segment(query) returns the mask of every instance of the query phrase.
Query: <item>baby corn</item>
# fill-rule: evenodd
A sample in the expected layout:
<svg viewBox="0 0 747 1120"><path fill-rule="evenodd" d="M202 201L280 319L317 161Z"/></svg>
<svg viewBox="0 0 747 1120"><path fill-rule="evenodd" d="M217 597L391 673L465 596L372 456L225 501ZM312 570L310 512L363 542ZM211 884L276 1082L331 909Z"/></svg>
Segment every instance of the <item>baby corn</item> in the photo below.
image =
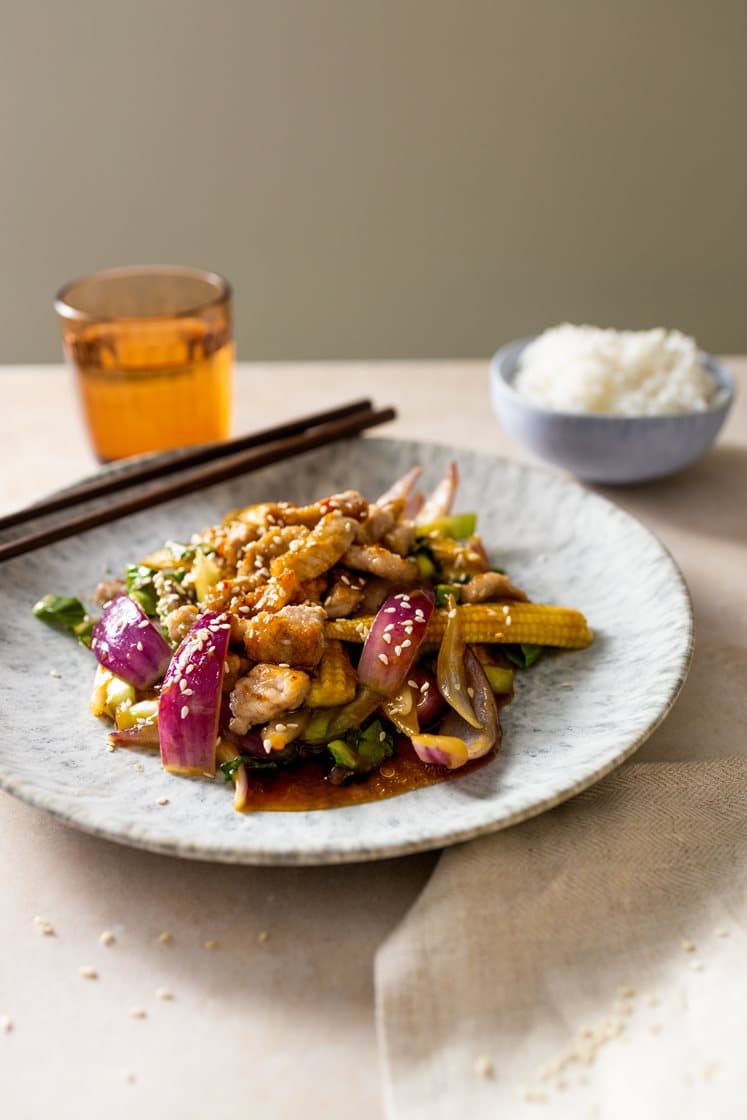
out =
<svg viewBox="0 0 747 1120"><path fill-rule="evenodd" d="M584 616L578 611L567 607L512 601L505 603L466 604L455 608L460 612L465 642L470 643L508 644L521 643L570 648L584 648L590 644L593 636ZM373 616L334 620L326 624L325 632L327 637L350 642L364 642L373 621ZM443 636L448 611L444 609L434 610L424 641L429 644L438 644Z"/></svg>
<svg viewBox="0 0 747 1120"><path fill-rule="evenodd" d="M342 706L352 700L356 693L357 677L346 651L339 640L331 640L327 637L324 652L317 671L317 676L313 681L305 702L307 707L313 709Z"/></svg>

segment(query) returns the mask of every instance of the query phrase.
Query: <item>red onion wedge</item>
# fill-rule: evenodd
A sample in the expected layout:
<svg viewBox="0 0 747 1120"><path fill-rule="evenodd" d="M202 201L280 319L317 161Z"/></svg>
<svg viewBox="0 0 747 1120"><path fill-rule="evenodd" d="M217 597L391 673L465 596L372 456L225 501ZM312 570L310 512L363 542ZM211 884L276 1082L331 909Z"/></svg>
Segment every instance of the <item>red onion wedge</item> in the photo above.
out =
<svg viewBox="0 0 747 1120"><path fill-rule="evenodd" d="M458 737L450 737L439 734L421 734L410 738L418 758L425 763L444 766L451 770L464 766L469 759L466 743Z"/></svg>
<svg viewBox="0 0 747 1120"><path fill-rule="evenodd" d="M418 512L416 519L416 524L427 524L449 514L452 508L458 484L458 472L456 462L451 461L443 478Z"/></svg>
<svg viewBox="0 0 747 1120"><path fill-rule="evenodd" d="M448 766L451 770L488 753L491 749L500 745L501 731L498 713L493 694L481 664L472 650L467 648L464 657L465 673L468 687L473 691L472 702L479 724L479 728L474 728L455 711L450 711L440 725L437 734L414 736L411 741L418 756L423 762Z"/></svg>
<svg viewBox="0 0 747 1120"><path fill-rule="evenodd" d="M92 633L91 648L99 663L115 675L138 689L147 689L162 678L171 658L171 649L157 628L137 603L127 595L121 595L110 602L105 608Z"/></svg>
<svg viewBox="0 0 747 1120"><path fill-rule="evenodd" d="M375 617L362 651L358 667L358 674L361 684L384 696L393 696L404 682L422 644L433 609L434 599L433 594L420 589L408 593L402 592L387 598Z"/></svg>
<svg viewBox="0 0 747 1120"><path fill-rule="evenodd" d="M405 683L394 696L384 701L381 707L384 714L398 731L410 738L420 734L420 729L417 712L416 699L417 694L409 683Z"/></svg>
<svg viewBox="0 0 747 1120"><path fill-rule="evenodd" d="M224 670L230 635L230 622L225 614L209 612L200 617L184 638L174 655L167 671L159 701L159 724L162 765L170 772L192 775L214 775L216 767L216 752Z"/></svg>
<svg viewBox="0 0 747 1120"><path fill-rule="evenodd" d="M480 726L468 689L465 666L465 646L461 617L453 595L449 595L446 625L438 656L437 665L438 688L441 694L451 707L460 715L462 719L476 729Z"/></svg>
<svg viewBox="0 0 747 1120"><path fill-rule="evenodd" d="M124 747L139 747L158 748L160 744L158 722L152 722L143 722L122 730L116 730L109 733L108 738L113 745Z"/></svg>

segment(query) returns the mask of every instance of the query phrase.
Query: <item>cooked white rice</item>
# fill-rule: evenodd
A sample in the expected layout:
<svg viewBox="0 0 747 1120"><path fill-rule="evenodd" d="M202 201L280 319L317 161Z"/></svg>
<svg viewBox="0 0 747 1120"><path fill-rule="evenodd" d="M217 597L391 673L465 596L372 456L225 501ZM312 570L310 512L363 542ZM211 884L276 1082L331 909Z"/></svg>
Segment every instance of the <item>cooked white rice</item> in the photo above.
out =
<svg viewBox="0 0 747 1120"><path fill-rule="evenodd" d="M714 379L701 363L695 341L679 332L658 328L646 331L623 331L565 324L546 331L523 351L514 385L517 392L544 407L560 411L630 416L663 415L705 410L712 404L717 387Z"/></svg>

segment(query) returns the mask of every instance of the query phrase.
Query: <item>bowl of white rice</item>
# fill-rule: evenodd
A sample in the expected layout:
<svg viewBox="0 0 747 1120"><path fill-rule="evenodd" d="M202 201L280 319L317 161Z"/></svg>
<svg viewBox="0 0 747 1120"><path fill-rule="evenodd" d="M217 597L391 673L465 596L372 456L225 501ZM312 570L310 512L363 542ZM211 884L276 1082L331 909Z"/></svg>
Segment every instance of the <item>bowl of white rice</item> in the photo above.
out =
<svg viewBox="0 0 747 1120"><path fill-rule="evenodd" d="M500 349L490 362L491 402L506 431L535 455L586 480L607 483L632 483L669 475L696 461L711 447L727 415L736 391L733 376L720 362L699 350L694 340L679 332L659 328L643 331L624 331L562 324L533 339L516 340Z"/></svg>

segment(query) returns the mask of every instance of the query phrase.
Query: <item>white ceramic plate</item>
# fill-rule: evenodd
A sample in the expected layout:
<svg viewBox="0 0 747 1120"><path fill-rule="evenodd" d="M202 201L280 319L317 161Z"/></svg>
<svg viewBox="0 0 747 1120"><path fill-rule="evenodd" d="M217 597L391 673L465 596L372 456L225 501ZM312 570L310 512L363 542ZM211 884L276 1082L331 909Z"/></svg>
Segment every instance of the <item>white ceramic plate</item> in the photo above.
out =
<svg viewBox="0 0 747 1120"><path fill-rule="evenodd" d="M550 473L458 449L395 440L361 439L320 450L4 563L0 583L0 785L9 792L79 828L116 841L174 855L235 863L317 864L382 858L447 845L504 827L549 808L595 782L635 751L667 714L686 676L692 651L692 617L687 589L672 558L650 532L614 505ZM304 502L352 486L372 499L415 462L424 465L426 483L435 483L451 457L458 459L462 481L457 508L478 511L480 529L492 556L535 600L574 606L585 613L596 635L589 650L550 655L521 677L514 702L503 711L504 747L494 762L465 777L376 803L316 812L236 814L230 787L220 775L214 782L168 776L153 752L106 751L106 727L87 713L94 664L89 651L33 619L30 607L45 592L90 595L97 582L169 539L184 539L237 505L270 498Z"/></svg>

